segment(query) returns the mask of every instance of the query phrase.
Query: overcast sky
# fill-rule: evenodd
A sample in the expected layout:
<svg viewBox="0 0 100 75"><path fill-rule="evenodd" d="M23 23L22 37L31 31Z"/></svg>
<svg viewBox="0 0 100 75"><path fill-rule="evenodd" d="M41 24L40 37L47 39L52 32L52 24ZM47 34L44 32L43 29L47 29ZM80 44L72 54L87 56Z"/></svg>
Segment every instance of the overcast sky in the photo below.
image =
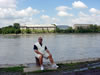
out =
<svg viewBox="0 0 100 75"><path fill-rule="evenodd" d="M78 24L82 23L87 24L100 24L100 0L0 0L0 27L7 26L7 25L11 25L16 22L20 23L21 24L57 24L68 25L72 26L74 24L78 23Z"/></svg>

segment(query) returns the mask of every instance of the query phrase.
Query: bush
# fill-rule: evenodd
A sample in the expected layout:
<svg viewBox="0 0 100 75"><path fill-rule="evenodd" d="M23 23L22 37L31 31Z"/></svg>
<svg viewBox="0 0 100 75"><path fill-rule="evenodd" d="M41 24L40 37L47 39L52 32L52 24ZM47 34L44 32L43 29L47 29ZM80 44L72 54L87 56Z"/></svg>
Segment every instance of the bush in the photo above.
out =
<svg viewBox="0 0 100 75"><path fill-rule="evenodd" d="M24 30L23 28L21 31L22 34L25 34L26 32L25 28Z"/></svg>
<svg viewBox="0 0 100 75"><path fill-rule="evenodd" d="M2 29L2 33L5 34L15 33L15 29L12 27L5 27L3 28Z"/></svg>
<svg viewBox="0 0 100 75"><path fill-rule="evenodd" d="M21 30L19 29L15 29L15 33L17 34L21 33Z"/></svg>
<svg viewBox="0 0 100 75"><path fill-rule="evenodd" d="M68 27L70 28L64 30L62 29L56 28L56 32L59 33L93 33L97 32L95 33L100 32L100 26L94 25L90 25L90 26L86 28L80 27L82 26L78 27L76 28L78 29L72 29L72 27Z"/></svg>
<svg viewBox="0 0 100 75"><path fill-rule="evenodd" d="M71 28L73 27L69 27L68 29L62 29L56 28L56 32L59 33L73 33L75 31Z"/></svg>
<svg viewBox="0 0 100 75"><path fill-rule="evenodd" d="M0 34L2 34L2 29L0 27Z"/></svg>
<svg viewBox="0 0 100 75"><path fill-rule="evenodd" d="M15 34L13 33L17 34L22 32L21 31L20 28L16 26L17 27L13 26L9 25L11 26L7 26L0 29L0 33L5 34Z"/></svg>
<svg viewBox="0 0 100 75"><path fill-rule="evenodd" d="M31 29L26 29L26 33L30 33L28 34L32 33Z"/></svg>

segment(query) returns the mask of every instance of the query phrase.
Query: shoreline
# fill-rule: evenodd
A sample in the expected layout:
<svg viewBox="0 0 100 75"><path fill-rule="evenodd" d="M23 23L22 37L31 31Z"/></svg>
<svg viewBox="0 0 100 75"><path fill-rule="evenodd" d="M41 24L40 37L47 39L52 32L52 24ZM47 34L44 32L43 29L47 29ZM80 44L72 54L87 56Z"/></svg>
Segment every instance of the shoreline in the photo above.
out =
<svg viewBox="0 0 100 75"><path fill-rule="evenodd" d="M1 35L29 35L42 34L100 34L100 33L34 33L32 34L0 34Z"/></svg>
<svg viewBox="0 0 100 75"><path fill-rule="evenodd" d="M84 59L71 60L61 61L55 61L56 64L65 64L76 63L89 62L96 61L100 61L100 58L86 58ZM0 64L0 68L4 68L13 67L19 66L17 67L23 66L27 67L28 64L34 64L35 65L37 63L30 63L32 62L28 63L18 64ZM49 62L45 62L43 63L47 63Z"/></svg>
<svg viewBox="0 0 100 75"><path fill-rule="evenodd" d="M19 64L16 64L16 66L12 65L13 66L9 65L8 64L8 67L6 63L5 68L4 66L0 67L0 74L3 75L9 75L7 74L11 75L9 74L16 75L35 75L33 74L38 75L100 75L100 58L89 58L87 59L73 60L74 61L70 60L69 62L69 60L65 62L60 63L59 61L57 64L59 67L56 69L46 69L42 71L41 72L40 67L37 66L30 63L22 64L17 65ZM47 64L43 64L45 65L49 65L48 62Z"/></svg>

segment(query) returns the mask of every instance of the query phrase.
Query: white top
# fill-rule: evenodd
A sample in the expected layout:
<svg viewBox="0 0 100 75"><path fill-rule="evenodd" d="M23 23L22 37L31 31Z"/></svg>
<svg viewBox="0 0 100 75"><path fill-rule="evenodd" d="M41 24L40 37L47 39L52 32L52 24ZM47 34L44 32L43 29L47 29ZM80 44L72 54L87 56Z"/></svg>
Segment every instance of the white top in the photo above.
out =
<svg viewBox="0 0 100 75"><path fill-rule="evenodd" d="M38 41L37 43L34 44L37 46L39 52L43 54L44 54L45 50L45 46L46 45L42 44L42 47Z"/></svg>

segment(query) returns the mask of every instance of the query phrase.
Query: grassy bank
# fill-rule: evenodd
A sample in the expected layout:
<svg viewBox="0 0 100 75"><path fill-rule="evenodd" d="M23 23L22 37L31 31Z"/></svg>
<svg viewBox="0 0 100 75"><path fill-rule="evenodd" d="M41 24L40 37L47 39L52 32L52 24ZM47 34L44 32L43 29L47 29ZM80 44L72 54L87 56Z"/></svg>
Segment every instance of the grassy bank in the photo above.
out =
<svg viewBox="0 0 100 75"><path fill-rule="evenodd" d="M23 68L25 67L15 66L17 67L12 67L4 68L0 68L0 72L23 72Z"/></svg>

